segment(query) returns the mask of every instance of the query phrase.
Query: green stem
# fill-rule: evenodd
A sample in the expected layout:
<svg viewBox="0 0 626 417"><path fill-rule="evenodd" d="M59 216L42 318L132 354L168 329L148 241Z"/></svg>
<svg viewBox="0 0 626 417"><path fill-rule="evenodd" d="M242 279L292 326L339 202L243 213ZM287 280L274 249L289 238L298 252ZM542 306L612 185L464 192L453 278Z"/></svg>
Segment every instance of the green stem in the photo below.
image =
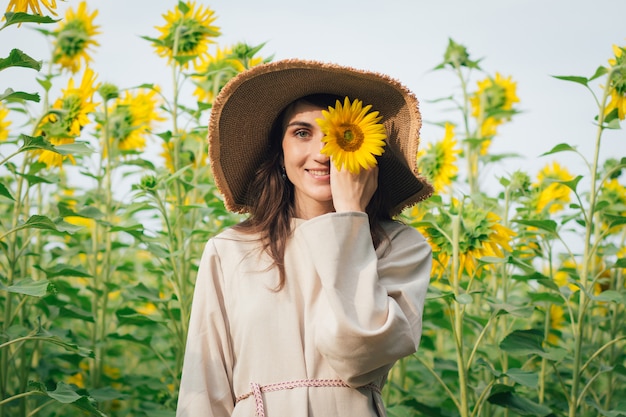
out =
<svg viewBox="0 0 626 417"><path fill-rule="evenodd" d="M461 305L457 300L461 292L460 279L459 250L459 245L460 223L462 208L461 206L458 214L452 216L452 242L453 252L451 269L453 289L456 298L453 302L453 331L456 350L458 374L460 394L460 408L459 410L461 417L469 417L468 384L464 353L463 328L463 309Z"/></svg>
<svg viewBox="0 0 626 417"><path fill-rule="evenodd" d="M38 395L45 396L45 394L38 391L28 391L30 392L26 392L14 395L14 396L0 400L0 406L2 406L20 398L23 398L35 395ZM0 408L1 412L2 408Z"/></svg>
<svg viewBox="0 0 626 417"><path fill-rule="evenodd" d="M182 255L173 259L174 263L178 262L178 273L175 272L173 278L179 289L179 303L181 311L181 320L180 324L182 331L179 335L177 354L177 368L182 368L182 354L186 341L189 316L188 309L189 304L184 290L185 286L185 280L189 273L189 261L185 256L185 238L183 232L185 228L185 215L182 209L184 202L183 188L179 179L175 177L174 184L175 200L176 204L173 210L175 225L174 229L175 235L175 244L174 251ZM183 138L178 125L179 77L177 62L173 59L172 64L173 92L172 115L173 128L174 136L173 158L174 172L182 168L180 159L181 147ZM179 26L174 37L173 54L177 55L182 26Z"/></svg>
<svg viewBox="0 0 626 417"><path fill-rule="evenodd" d="M591 238L594 227L592 220L594 216L596 203L596 182L598 171L599 154L601 145L601 140L604 127L604 110L609 94L611 73L610 73L604 91L598 117L598 122L591 173L589 199L589 203L585 233L582 269L580 279L580 283L583 288L587 289L588 279L590 268L594 254L591 250L592 245ZM579 291L579 307L575 333L574 360L573 366L572 383L570 394L570 407L568 417L576 417L579 401L579 389L581 381L581 369L584 334L587 301L585 291Z"/></svg>

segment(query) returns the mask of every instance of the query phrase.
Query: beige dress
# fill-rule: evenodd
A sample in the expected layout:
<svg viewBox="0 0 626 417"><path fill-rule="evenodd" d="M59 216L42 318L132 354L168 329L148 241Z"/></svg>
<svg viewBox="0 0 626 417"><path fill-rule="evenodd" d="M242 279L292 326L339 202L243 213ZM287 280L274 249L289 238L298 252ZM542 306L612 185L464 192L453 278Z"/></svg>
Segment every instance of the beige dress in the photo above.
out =
<svg viewBox="0 0 626 417"><path fill-rule="evenodd" d="M326 214L307 221L295 219L293 236L288 242L285 254L286 284L281 291L274 290L279 280L278 273L255 239L230 229L213 238L207 243L200 265L196 284L178 402L177 417L248 417L257 416L278 417L385 416L380 390L394 361L416 352L421 335L423 307L431 270L431 249L420 233L413 228L393 222L383 224L389 239L375 251L370 236L367 214L354 212Z"/></svg>

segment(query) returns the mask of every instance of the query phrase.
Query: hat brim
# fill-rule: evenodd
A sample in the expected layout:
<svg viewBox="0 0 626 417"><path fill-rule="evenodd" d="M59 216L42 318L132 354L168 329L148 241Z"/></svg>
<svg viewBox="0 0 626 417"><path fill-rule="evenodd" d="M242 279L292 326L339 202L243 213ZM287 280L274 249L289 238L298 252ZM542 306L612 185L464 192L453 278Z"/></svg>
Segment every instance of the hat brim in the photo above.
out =
<svg viewBox="0 0 626 417"><path fill-rule="evenodd" d="M235 212L249 212L250 202L248 187L257 169L268 156L272 125L284 108L297 99L312 94L332 94L361 100L365 105L370 104L382 117L388 136L384 154L379 160L379 187L383 187L391 200L390 204L394 216L405 208L429 197L433 191L431 184L419 174L416 164L421 118L416 97L399 82L385 75L332 64L302 60L290 59L257 66L240 74L229 81L220 92L213 105L209 126L209 155L213 174L218 188L223 195L226 208Z"/></svg>

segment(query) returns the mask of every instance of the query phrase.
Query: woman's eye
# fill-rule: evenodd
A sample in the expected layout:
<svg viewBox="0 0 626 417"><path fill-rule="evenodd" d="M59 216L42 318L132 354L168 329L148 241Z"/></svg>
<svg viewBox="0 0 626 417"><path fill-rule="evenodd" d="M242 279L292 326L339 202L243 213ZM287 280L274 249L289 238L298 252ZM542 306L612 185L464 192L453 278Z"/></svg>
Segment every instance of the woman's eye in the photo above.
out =
<svg viewBox="0 0 626 417"><path fill-rule="evenodd" d="M306 138L310 136L309 132L306 130L298 130L294 132L294 136L295 136L299 138Z"/></svg>

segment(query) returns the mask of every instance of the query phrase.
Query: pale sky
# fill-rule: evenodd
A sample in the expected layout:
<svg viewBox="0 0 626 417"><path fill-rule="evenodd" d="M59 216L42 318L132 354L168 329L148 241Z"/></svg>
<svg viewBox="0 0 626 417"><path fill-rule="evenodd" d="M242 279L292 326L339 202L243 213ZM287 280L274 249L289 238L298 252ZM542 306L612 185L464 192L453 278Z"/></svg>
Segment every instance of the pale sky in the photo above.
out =
<svg viewBox="0 0 626 417"><path fill-rule="evenodd" d="M306 58L332 62L389 74L413 90L421 102L421 111L425 122L460 121L458 113L445 111L441 104L433 104L432 100L459 93L458 80L448 71L430 71L442 61L449 37L467 47L473 59L483 58L480 66L490 74L500 73L517 81L518 107L523 113L501 129L491 148L494 153L521 153L525 158L507 160L488 175L492 177L521 168L533 176L554 157L538 157L559 143L566 142L577 147L591 159L596 130L593 124L596 108L592 97L582 86L554 79L550 75L575 75L590 76L612 56L612 44L626 45L626 30L623 19L626 14L626 1L620 0L446 0L442 1L402 0L319 0L307 2L291 0L217 0L199 2L215 10L222 36L216 40L222 47L242 41L254 45L266 42L260 55L280 58ZM88 8L100 10L96 22L102 32L92 66L102 82L112 82L123 88L146 83L161 84L166 93L170 87L170 71L164 59L157 57L151 45L139 36L159 37L155 27L164 25L162 15L177 4L175 0L87 0ZM0 32L0 56L5 57L13 46L38 59L49 59L49 50L42 36L25 27L19 29L11 28ZM41 91L32 72L21 69L2 71L0 90L10 87L31 91ZM605 133L602 156L626 157L626 133L622 130ZM573 153L555 156L574 173L586 175L580 162ZM443 129L425 123L422 132L422 143L438 140L443 136ZM70 6L77 7L78 0L69 0L59 4L59 16ZM471 87L484 76L475 74Z"/></svg>

